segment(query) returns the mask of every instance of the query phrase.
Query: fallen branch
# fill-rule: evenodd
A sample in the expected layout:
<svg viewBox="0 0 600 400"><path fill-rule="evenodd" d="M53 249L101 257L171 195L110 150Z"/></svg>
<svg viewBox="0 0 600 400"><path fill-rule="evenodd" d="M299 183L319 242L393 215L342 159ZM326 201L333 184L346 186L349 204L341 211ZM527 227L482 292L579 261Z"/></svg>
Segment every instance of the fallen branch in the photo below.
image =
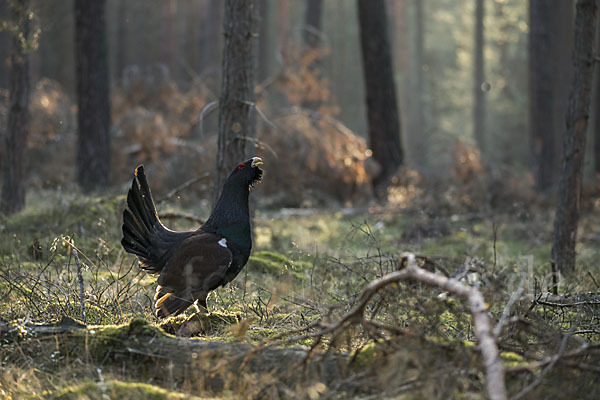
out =
<svg viewBox="0 0 600 400"><path fill-rule="evenodd" d="M107 370L111 368L126 369L134 376L137 367L157 381L165 378L164 372L171 365L169 381L188 379L191 370L195 384L201 382L212 391L235 390L236 386L247 389L250 382L254 388L266 390L270 388L285 390L300 387L309 387L318 383L328 386L346 377L343 355L320 355L313 358L314 362L303 364L308 350L297 347L259 349L248 343L176 338L143 320L135 319L128 324L119 326L109 325L86 326L69 318L65 318L57 324L31 324L16 326L0 323L0 341L9 346L13 343L19 346L20 351L10 353L13 357L2 362L13 362L20 365L24 358L49 357L44 351L60 353L66 360L99 363ZM51 346L43 345L50 342Z"/></svg>
<svg viewBox="0 0 600 400"><path fill-rule="evenodd" d="M310 324L313 329L316 325L321 329L314 334L302 336L300 338L308 336L316 337L318 343L323 336L332 333L334 337L338 335L348 326L354 323L370 324L372 322L365 319L364 314L365 308L376 293L391 284L408 280L414 280L431 286L438 287L456 296L467 300L471 313L475 332L485 368L487 393L490 399L497 400L503 400L507 399L505 384L504 370L493 330L493 324L488 314L487 305L480 291L476 288L465 285L458 281L435 273L429 272L417 266L414 254L410 253L402 258L400 270L388 274L377 280L372 282L364 288L357 302L351 310L335 324Z"/></svg>

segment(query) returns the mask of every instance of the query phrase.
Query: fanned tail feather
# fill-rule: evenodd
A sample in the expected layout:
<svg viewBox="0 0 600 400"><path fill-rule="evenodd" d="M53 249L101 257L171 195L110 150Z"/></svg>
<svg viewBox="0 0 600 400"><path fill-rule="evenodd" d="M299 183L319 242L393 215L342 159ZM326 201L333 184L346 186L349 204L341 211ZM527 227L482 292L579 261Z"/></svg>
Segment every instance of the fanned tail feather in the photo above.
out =
<svg viewBox="0 0 600 400"><path fill-rule="evenodd" d="M123 214L123 238L121 242L126 251L139 257L140 267L152 273L159 273L164 265L164 253L171 247L166 245L169 239L176 238L176 233L168 230L160 223L145 174L143 165L139 165L135 172L135 176L127 197L127 208Z"/></svg>

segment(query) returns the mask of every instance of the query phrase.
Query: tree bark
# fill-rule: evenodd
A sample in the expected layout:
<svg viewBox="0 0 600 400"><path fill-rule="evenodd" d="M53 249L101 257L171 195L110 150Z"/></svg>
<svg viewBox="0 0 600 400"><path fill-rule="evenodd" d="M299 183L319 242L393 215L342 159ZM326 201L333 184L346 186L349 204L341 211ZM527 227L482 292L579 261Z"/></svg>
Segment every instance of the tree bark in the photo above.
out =
<svg viewBox="0 0 600 400"><path fill-rule="evenodd" d="M484 61L484 19L485 13L484 4L484 0L476 0L475 23L474 72L474 106L473 110L474 122L473 126L475 139L483 159L486 160L485 125L485 93L484 88L485 78L484 70L485 66Z"/></svg>
<svg viewBox="0 0 600 400"><path fill-rule="evenodd" d="M552 83L554 87L553 105L552 116L554 120L553 124L554 130L553 138L554 144L554 157L553 164L545 164L551 169L552 179L552 188L557 188L560 175L561 159L563 141L563 136L566 128L565 117L567 113L570 91L571 80L573 72L573 65L572 60L574 36L574 13L575 9L573 0L556 0L552 2L553 8L553 18L550 22L552 47L552 55L550 59L556 61L549 63L552 65L553 73Z"/></svg>
<svg viewBox="0 0 600 400"><path fill-rule="evenodd" d="M380 164L383 171L372 181L380 198L389 184L391 177L403 163L403 151L401 142L400 121L393 71L391 49L389 43L387 24L387 17L384 0L358 0L358 9L360 28L360 35L362 54L363 74L365 83L369 142L374 157Z"/></svg>
<svg viewBox="0 0 600 400"><path fill-rule="evenodd" d="M593 105L594 110L592 115L594 119L593 130L593 138L594 142L593 146L594 162L594 171L597 179L600 179L600 67L595 67L595 92ZM596 41L596 54L600 54L600 22L597 26Z"/></svg>
<svg viewBox="0 0 600 400"><path fill-rule="evenodd" d="M78 112L78 143L77 166L77 181L84 191L107 186L108 182L110 166L110 117L109 94L109 77L106 38L105 9L106 0L89 1L85 0L75 0L75 10L76 28L75 32L76 52L76 69Z"/></svg>
<svg viewBox="0 0 600 400"><path fill-rule="evenodd" d="M552 32L553 26L552 21L553 3L546 0L530 0L529 7L530 30L529 39L530 125L531 149L533 157L535 187L541 191L547 191L553 184L556 159L554 141L554 121L552 117L554 100L553 70L551 60L553 59Z"/></svg>
<svg viewBox="0 0 600 400"><path fill-rule="evenodd" d="M563 159L561 175L559 185L559 195L554 224L553 243L551 253L551 261L554 270L566 275L572 275L575 269L575 262L576 254L575 250L581 195L583 161L585 152L586 138L586 129L589 116L592 83L595 61L594 53L595 47L595 36L597 15L597 2L593 0L578 0L576 4L575 36L574 41L573 64L573 76L566 119L566 130L563 140Z"/></svg>
<svg viewBox="0 0 600 400"><path fill-rule="evenodd" d="M249 138L256 138L256 122L254 98L255 65L257 29L257 8L254 0L226 0L225 5L224 26L224 43L222 69L221 91L219 103L219 129L216 168L216 176L213 197L215 204L220 192L222 184L233 167L249 158Z"/></svg>
<svg viewBox="0 0 600 400"><path fill-rule="evenodd" d="M15 33L12 36L12 47L10 55L9 98L8 124L5 139L5 153L2 191L0 201L0 211L6 214L11 214L22 210L25 205L25 152L29 130L29 106L30 84L28 72L29 66L29 58L27 46L20 38L20 33L25 41L30 40L30 21L28 15L30 8L29 0L18 0L12 6L12 15L14 23L19 27L19 34Z"/></svg>
<svg viewBox="0 0 600 400"><path fill-rule="evenodd" d="M9 73L8 69L9 61L9 51L0 54L0 88L9 88ZM0 30L0 49L9 49L11 44L9 33L5 30ZM4 20L8 20L10 18L8 10L8 6L7 2L3 1L0 4L0 21Z"/></svg>

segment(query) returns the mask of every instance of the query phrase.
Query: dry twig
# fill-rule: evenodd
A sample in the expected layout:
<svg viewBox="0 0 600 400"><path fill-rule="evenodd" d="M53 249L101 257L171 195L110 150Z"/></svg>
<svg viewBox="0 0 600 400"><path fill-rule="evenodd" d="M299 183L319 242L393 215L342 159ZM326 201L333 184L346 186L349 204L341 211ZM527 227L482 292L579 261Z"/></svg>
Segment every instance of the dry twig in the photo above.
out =
<svg viewBox="0 0 600 400"><path fill-rule="evenodd" d="M479 349L482 355L486 376L486 385L489 398L493 400L507 400L504 375L504 370L493 330L493 324L489 316L484 298L480 291L476 288L468 286L456 280L435 273L429 272L417 266L414 254L410 253L402 257L401 264L403 268L388 274L379 279L372 282L365 287L354 307L335 324L326 324L322 322L314 323L302 330L303 333L315 328L320 328L316 333L292 338L293 339L311 337L316 338L316 344L320 343L323 336L331 334L335 337L341 334L345 328L354 323L371 324L364 317L365 308L376 293L391 284L408 280L414 280L431 286L438 287L456 296L464 299L468 302L472 317L475 333L479 343Z"/></svg>
<svg viewBox="0 0 600 400"><path fill-rule="evenodd" d="M81 267L78 255L78 251L73 246L73 250L72 250L76 264L77 268L77 272L79 284L80 294L80 318L85 322L85 305L84 288L84 284Z"/></svg>

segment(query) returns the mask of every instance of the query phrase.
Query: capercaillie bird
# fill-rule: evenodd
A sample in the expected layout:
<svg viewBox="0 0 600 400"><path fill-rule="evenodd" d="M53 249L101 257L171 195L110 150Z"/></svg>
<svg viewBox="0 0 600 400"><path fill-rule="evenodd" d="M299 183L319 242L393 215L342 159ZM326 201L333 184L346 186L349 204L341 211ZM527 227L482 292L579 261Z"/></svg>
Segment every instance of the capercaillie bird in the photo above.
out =
<svg viewBox="0 0 600 400"><path fill-rule="evenodd" d="M263 171L258 167L264 163L261 158L255 157L236 166L224 182L221 194L209 218L201 227L194 231L173 231L165 227L159 219L144 171L143 165L137 167L133 181L127 197L127 207L124 211L122 228L123 236L121 243L126 251L137 256L140 268L150 273L158 275L156 292L154 298L155 314L160 318L181 313L195 302L207 309L206 302L209 292L232 281L247 263L252 247L249 208L248 202L250 189L262 180Z"/></svg>

